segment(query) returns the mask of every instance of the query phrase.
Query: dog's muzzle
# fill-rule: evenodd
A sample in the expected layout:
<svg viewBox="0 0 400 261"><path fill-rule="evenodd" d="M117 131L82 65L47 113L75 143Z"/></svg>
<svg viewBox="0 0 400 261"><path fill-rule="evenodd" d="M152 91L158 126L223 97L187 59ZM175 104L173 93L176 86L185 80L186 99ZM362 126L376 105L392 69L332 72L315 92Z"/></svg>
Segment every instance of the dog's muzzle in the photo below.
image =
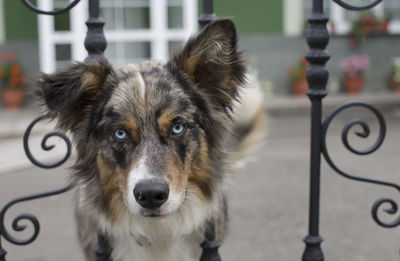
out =
<svg viewBox="0 0 400 261"><path fill-rule="evenodd" d="M160 207L168 200L169 192L169 187L167 183L162 180L145 180L136 184L135 188L133 190L134 196L138 204L140 204L143 208L150 209L155 209Z"/></svg>

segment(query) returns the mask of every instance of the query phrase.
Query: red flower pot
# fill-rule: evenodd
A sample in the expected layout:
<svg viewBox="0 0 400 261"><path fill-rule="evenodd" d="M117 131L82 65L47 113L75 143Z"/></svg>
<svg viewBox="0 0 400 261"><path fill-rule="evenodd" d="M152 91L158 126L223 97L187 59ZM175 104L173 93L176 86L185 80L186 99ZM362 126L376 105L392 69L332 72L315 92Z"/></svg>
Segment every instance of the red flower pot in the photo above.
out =
<svg viewBox="0 0 400 261"><path fill-rule="evenodd" d="M303 78L298 81L294 82L292 82L292 93L296 96L305 96L308 89L308 84L306 79L304 78Z"/></svg>
<svg viewBox="0 0 400 261"><path fill-rule="evenodd" d="M344 85L345 89L348 94L356 94L360 93L363 85L363 77L359 75L351 76L353 75L346 75L344 79Z"/></svg>
<svg viewBox="0 0 400 261"><path fill-rule="evenodd" d="M380 28L382 32L386 33L388 32L389 22L388 20L383 20L380 24Z"/></svg>
<svg viewBox="0 0 400 261"><path fill-rule="evenodd" d="M390 83L391 87L394 92L400 93L400 83L398 82L394 79L394 75L392 74L390 78Z"/></svg>
<svg viewBox="0 0 400 261"><path fill-rule="evenodd" d="M7 108L12 109L17 109L21 108L24 101L24 90L20 88L14 88L16 89L8 88L4 88L2 92L2 97L3 101Z"/></svg>

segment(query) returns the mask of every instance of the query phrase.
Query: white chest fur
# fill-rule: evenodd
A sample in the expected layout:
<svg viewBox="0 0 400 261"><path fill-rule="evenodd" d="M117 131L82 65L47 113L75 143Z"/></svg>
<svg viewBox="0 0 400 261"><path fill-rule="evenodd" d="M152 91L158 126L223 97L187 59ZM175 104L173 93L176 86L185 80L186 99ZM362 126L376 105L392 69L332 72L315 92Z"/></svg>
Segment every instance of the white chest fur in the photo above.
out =
<svg viewBox="0 0 400 261"><path fill-rule="evenodd" d="M139 238L131 236L127 238L119 238L114 240L113 255L113 260L116 261L198 261L201 255L200 240L194 236L189 236L178 238L171 238L169 241L162 244L149 242L144 238Z"/></svg>
<svg viewBox="0 0 400 261"><path fill-rule="evenodd" d="M127 212L121 220L117 223L113 224L104 216L100 216L99 223L101 230L111 237L110 239L113 251L113 261L198 261L202 252L200 245L204 239L204 233L203 226L208 219L212 216L213 204L206 204L197 198L187 194L185 202L178 211L171 215L161 218L151 218L132 215Z"/></svg>

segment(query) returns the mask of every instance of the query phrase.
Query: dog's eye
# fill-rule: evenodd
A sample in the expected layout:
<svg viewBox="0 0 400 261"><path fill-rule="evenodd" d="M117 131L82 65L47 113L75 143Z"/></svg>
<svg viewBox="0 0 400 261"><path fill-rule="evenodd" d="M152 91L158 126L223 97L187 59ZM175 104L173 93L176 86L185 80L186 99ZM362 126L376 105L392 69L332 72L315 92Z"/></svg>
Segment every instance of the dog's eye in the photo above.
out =
<svg viewBox="0 0 400 261"><path fill-rule="evenodd" d="M113 135L116 140L121 141L125 140L128 136L126 131L123 129L119 129L114 131L113 130Z"/></svg>
<svg viewBox="0 0 400 261"><path fill-rule="evenodd" d="M186 127L185 125L181 123L176 123L178 124L173 125L172 130L172 134L175 135L179 135L183 133Z"/></svg>

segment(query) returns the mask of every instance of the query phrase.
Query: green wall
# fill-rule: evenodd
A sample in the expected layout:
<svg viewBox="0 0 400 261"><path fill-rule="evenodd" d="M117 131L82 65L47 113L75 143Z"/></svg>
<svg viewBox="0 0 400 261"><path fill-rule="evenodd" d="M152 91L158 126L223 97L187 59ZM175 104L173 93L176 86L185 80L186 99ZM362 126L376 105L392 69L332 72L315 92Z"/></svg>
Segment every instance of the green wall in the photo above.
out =
<svg viewBox="0 0 400 261"><path fill-rule="evenodd" d="M281 33L283 29L283 0L214 0L214 10L218 17L232 17L240 33ZM5 20L5 32L7 40L32 40L37 39L38 34L37 27L37 15L29 10L22 4L20 0L4 0ZM199 13L201 13L202 0L199 0ZM36 0L31 0L32 4L36 4Z"/></svg>
<svg viewBox="0 0 400 261"><path fill-rule="evenodd" d="M262 32L269 33L281 33L283 30L283 0L214 0L214 11L218 17L232 17L240 33L258 33ZM199 0L199 11L201 14L202 5L201 0Z"/></svg>
<svg viewBox="0 0 400 261"><path fill-rule="evenodd" d="M30 40L37 39L38 34L37 29L37 15L25 7L20 0L4 0L5 30L6 41L13 40ZM32 4L36 4L36 0L31 2Z"/></svg>

